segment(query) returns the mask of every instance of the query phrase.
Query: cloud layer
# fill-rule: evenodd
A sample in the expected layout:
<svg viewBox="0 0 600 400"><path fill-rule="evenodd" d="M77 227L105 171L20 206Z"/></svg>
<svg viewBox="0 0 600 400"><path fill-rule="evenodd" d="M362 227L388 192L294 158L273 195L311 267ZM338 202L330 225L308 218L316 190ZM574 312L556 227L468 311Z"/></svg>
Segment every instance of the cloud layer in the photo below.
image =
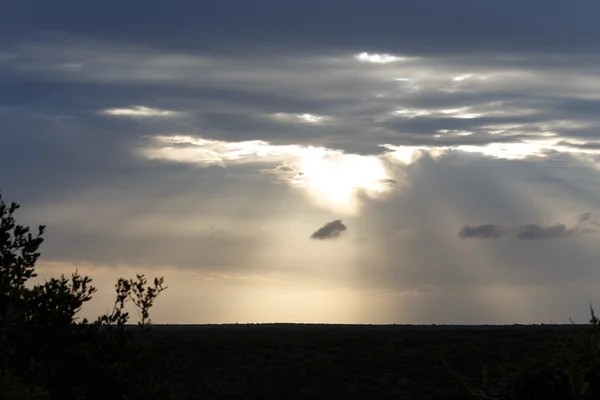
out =
<svg viewBox="0 0 600 400"><path fill-rule="evenodd" d="M156 321L185 322L273 321L470 323L568 321L568 316L587 318L587 301L598 299L597 236L600 198L599 23L600 3L591 1L571 6L559 0L519 2L442 1L316 1L236 0L182 1L174 8L159 0L120 2L31 1L4 0L0 17L0 187L6 198L23 204L23 223L49 225L43 255L47 273L79 266L103 281L124 271L165 272L172 292Z"/></svg>

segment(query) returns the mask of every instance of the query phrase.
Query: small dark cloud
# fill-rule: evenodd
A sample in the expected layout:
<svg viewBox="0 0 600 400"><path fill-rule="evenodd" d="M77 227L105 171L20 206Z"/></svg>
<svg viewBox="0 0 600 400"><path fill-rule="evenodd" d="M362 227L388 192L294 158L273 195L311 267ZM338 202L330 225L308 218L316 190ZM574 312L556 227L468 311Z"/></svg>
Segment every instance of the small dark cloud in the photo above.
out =
<svg viewBox="0 0 600 400"><path fill-rule="evenodd" d="M590 226L600 226L600 216L587 212L582 214L578 217L578 220L581 225Z"/></svg>
<svg viewBox="0 0 600 400"><path fill-rule="evenodd" d="M276 168L277 169L281 171L288 172L295 172L294 168L285 165L281 165Z"/></svg>
<svg viewBox="0 0 600 400"><path fill-rule="evenodd" d="M477 226L464 225L459 231L460 238L480 238L484 239L497 238L503 236L510 231L514 232L519 240L542 240L568 237L575 234L582 235L596 232L596 228L600 226L600 216L587 212L578 216L577 222L573 227L569 228L564 224L558 223L554 225L546 226L535 224L525 224L509 228L505 228L497 224L488 224Z"/></svg>
<svg viewBox="0 0 600 400"><path fill-rule="evenodd" d="M497 238L502 236L506 233L506 229L500 225L494 224L486 224L478 226L472 226L466 225L461 228L458 235L462 238L483 238L481 239Z"/></svg>
<svg viewBox="0 0 600 400"><path fill-rule="evenodd" d="M561 238L570 236L574 233L574 229L569 229L563 224L557 224L553 226L548 226L546 227L535 224L529 224L520 227L517 231L517 237L522 240L544 240L548 239Z"/></svg>
<svg viewBox="0 0 600 400"><path fill-rule="evenodd" d="M333 239L339 237L343 232L347 230L347 226L343 224L341 220L334 220L326 224L314 232L309 238L319 240Z"/></svg>

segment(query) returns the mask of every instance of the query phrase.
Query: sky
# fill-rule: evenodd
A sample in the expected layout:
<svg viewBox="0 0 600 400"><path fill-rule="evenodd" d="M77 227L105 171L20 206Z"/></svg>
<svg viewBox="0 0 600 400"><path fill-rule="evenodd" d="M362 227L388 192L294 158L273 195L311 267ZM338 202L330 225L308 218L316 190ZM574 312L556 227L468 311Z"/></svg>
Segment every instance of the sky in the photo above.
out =
<svg viewBox="0 0 600 400"><path fill-rule="evenodd" d="M77 270L91 277L99 291L82 314L93 318L111 308L117 277L164 276L167 287L150 313L154 323L185 324L226 323L494 324L588 322L590 301L600 307L600 82L600 2L595 1L359 0L149 0L143 1L3 0L0 6L0 189L5 200L20 202L19 223L48 226L37 271L39 281Z"/></svg>

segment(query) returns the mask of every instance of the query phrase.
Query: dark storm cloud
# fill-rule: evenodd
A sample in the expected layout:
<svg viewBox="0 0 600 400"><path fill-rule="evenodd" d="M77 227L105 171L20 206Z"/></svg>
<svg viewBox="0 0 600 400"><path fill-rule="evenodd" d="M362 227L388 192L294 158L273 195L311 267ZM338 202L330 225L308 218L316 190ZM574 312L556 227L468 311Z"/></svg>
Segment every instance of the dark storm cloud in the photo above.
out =
<svg viewBox="0 0 600 400"><path fill-rule="evenodd" d="M347 230L347 226L343 224L341 220L336 220L329 222L311 234L310 238L320 240L333 239L339 237L343 232Z"/></svg>

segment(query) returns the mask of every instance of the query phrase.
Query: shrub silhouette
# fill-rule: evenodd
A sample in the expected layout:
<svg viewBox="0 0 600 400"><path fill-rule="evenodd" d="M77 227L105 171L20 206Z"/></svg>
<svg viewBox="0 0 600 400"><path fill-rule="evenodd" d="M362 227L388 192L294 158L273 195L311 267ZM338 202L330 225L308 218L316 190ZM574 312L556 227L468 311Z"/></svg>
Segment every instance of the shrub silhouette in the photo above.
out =
<svg viewBox="0 0 600 400"><path fill-rule="evenodd" d="M0 399L49 399L72 400L116 399L172 399L172 394L165 382L159 378L168 366L164 357L156 351L144 335L150 324L149 311L158 295L165 289L163 278L155 278L151 286L142 274L133 279L118 279L116 286L116 298L112 312L98 317L95 321L79 320L77 314L96 291L89 277L79 275L77 269L69 279L63 275L29 287L25 284L36 275L34 266L40 256L39 249L43 241L45 226L39 226L37 235L32 235L30 228L17 224L14 215L20 206L15 203L5 204L0 193ZM128 301L133 303L140 313L139 329L128 326L129 314L123 310Z"/></svg>
<svg viewBox="0 0 600 400"><path fill-rule="evenodd" d="M25 384L14 378L10 374L6 373L0 378L0 399L5 400L51 400L48 392L40 388Z"/></svg>
<svg viewBox="0 0 600 400"><path fill-rule="evenodd" d="M591 317L586 330L577 331L558 343L555 349L527 359L521 362L516 362L508 360L500 366L500 378L491 379L487 374L487 368L483 370L483 383L480 388L475 388L451 369L450 371L475 398L491 400L501 400L540 399L549 400L586 399L600 399L600 321L590 304Z"/></svg>

